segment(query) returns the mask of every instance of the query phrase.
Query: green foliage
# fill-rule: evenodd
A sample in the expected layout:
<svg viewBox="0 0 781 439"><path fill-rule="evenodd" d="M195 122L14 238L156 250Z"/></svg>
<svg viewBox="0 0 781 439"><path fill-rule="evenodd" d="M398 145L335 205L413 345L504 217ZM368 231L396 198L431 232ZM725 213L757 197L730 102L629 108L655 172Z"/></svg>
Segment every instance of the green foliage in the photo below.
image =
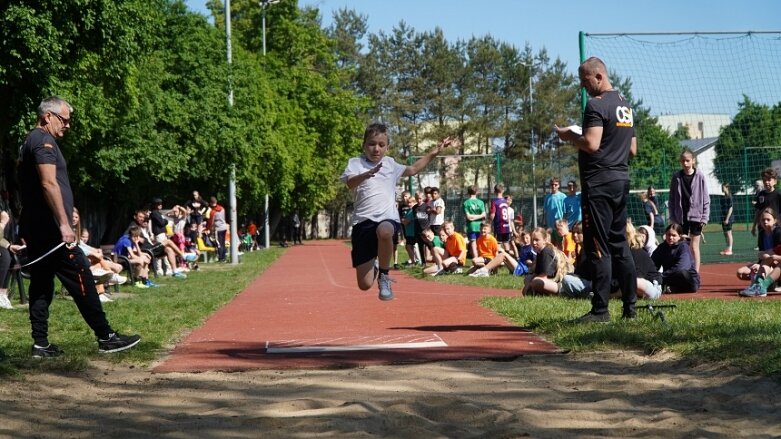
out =
<svg viewBox="0 0 781 439"><path fill-rule="evenodd" d="M738 188L751 189L753 181L759 177L763 169L769 166L772 161L778 159L777 150L759 148L771 146L781 146L781 104L770 107L752 102L748 97L744 97L743 102L739 104L739 112L730 124L722 128L718 141L715 147L717 155L714 164L714 173L720 181L729 183L735 192Z"/></svg>

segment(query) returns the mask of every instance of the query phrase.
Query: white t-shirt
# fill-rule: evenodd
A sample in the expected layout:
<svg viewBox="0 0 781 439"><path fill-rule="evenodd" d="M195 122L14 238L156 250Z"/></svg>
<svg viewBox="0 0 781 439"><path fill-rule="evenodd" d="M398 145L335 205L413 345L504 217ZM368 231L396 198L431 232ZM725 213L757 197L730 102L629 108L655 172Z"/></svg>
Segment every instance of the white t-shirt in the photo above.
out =
<svg viewBox="0 0 781 439"><path fill-rule="evenodd" d="M438 206L442 208L442 214L432 213L431 212L429 220L431 225L443 225L445 218L445 201L441 198L436 198L438 199L432 200L431 207L436 210Z"/></svg>
<svg viewBox="0 0 781 439"><path fill-rule="evenodd" d="M352 225L368 220L379 222L383 220L392 220L400 223L398 211L396 207L396 185L399 179L406 170L406 166L398 163L390 157L385 157L381 160L382 166L379 172L372 177L365 180L352 190L354 202ZM364 173L375 167L377 163L370 162L363 156L350 159L340 179L345 184L348 178Z"/></svg>

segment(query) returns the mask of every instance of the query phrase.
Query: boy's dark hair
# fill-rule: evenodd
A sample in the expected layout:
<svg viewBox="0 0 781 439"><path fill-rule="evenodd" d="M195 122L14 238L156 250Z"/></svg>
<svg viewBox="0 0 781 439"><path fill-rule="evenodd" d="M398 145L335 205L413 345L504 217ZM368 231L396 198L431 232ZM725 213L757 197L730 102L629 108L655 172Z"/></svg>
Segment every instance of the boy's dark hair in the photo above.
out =
<svg viewBox="0 0 781 439"><path fill-rule="evenodd" d="M496 194L501 193L503 193L505 189L504 185L501 183L499 183L494 186L494 191Z"/></svg>
<svg viewBox="0 0 781 439"><path fill-rule="evenodd" d="M431 190L432 193L437 192L435 193L439 193L440 192L438 187L432 187Z"/></svg>
<svg viewBox="0 0 781 439"><path fill-rule="evenodd" d="M138 226L134 225L133 225L129 227L128 231L128 235L131 239L133 238L137 238L141 236L141 230Z"/></svg>
<svg viewBox="0 0 781 439"><path fill-rule="evenodd" d="M468 195L476 195L477 193L477 187L474 185L472 185L468 187Z"/></svg>
<svg viewBox="0 0 781 439"><path fill-rule="evenodd" d="M776 170L771 167L764 170L763 169L762 176L763 180L773 178L771 179L776 179L778 178L778 174Z"/></svg>
<svg viewBox="0 0 781 439"><path fill-rule="evenodd" d="M390 144L390 139L387 132L387 127L385 124L378 122L374 122L367 126L364 133L363 140L363 144L365 144L369 138L374 136L378 134L384 134L388 137L388 141Z"/></svg>

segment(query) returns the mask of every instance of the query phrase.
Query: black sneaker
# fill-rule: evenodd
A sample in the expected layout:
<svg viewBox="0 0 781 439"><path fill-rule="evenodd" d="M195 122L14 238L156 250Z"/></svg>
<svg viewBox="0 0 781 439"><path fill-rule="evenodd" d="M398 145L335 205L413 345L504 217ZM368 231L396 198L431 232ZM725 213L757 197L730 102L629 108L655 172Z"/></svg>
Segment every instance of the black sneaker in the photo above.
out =
<svg viewBox="0 0 781 439"><path fill-rule="evenodd" d="M107 340L98 339L99 353L113 353L123 351L131 348L140 342L141 338L139 335L124 336L118 333L111 333Z"/></svg>
<svg viewBox="0 0 781 439"><path fill-rule="evenodd" d="M52 343L45 347L41 347L34 344L31 349L32 357L35 358L55 358L60 356L65 353L57 346Z"/></svg>
<svg viewBox="0 0 781 439"><path fill-rule="evenodd" d="M621 319L624 320L634 320L637 318L637 314L635 310L633 309L631 310L625 310L623 311Z"/></svg>
<svg viewBox="0 0 781 439"><path fill-rule="evenodd" d="M607 312L599 314L595 314L590 312L580 317L570 321L570 323L606 323L610 322L610 316Z"/></svg>

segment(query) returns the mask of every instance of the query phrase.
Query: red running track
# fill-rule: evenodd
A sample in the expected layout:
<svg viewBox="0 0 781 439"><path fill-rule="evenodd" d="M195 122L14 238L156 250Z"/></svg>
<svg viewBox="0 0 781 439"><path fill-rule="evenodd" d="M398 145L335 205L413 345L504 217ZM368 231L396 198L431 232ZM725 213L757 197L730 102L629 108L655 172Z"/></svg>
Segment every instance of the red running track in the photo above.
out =
<svg viewBox="0 0 781 439"><path fill-rule="evenodd" d="M393 272L395 300L386 303L378 300L376 287L364 292L357 288L347 245L339 241L315 241L290 249L246 289L182 341L153 372L193 372L211 370L234 371L254 369L349 367L365 365L463 359L510 359L521 355L559 352L557 347L530 332L518 327L478 304L480 298L487 296L515 296L517 291L452 285L414 279L401 272ZM701 269L702 287L697 293L663 295L663 300L702 299L780 300L781 294L771 294L765 299L740 298L736 293L748 284L736 278L735 273L741 263L703 265ZM273 353L268 350L303 349L321 351L305 353Z"/></svg>
<svg viewBox="0 0 781 439"><path fill-rule="evenodd" d="M163 362L154 368L153 372L237 371L255 369L350 367L366 365L464 359L509 359L522 355L560 352L557 347L478 304L481 298L487 296L514 296L518 291L451 285L414 279L399 271L391 271L395 301L383 302L378 299L376 286L365 292L358 289L348 247L342 241L316 241L291 248L248 287L183 340Z"/></svg>

